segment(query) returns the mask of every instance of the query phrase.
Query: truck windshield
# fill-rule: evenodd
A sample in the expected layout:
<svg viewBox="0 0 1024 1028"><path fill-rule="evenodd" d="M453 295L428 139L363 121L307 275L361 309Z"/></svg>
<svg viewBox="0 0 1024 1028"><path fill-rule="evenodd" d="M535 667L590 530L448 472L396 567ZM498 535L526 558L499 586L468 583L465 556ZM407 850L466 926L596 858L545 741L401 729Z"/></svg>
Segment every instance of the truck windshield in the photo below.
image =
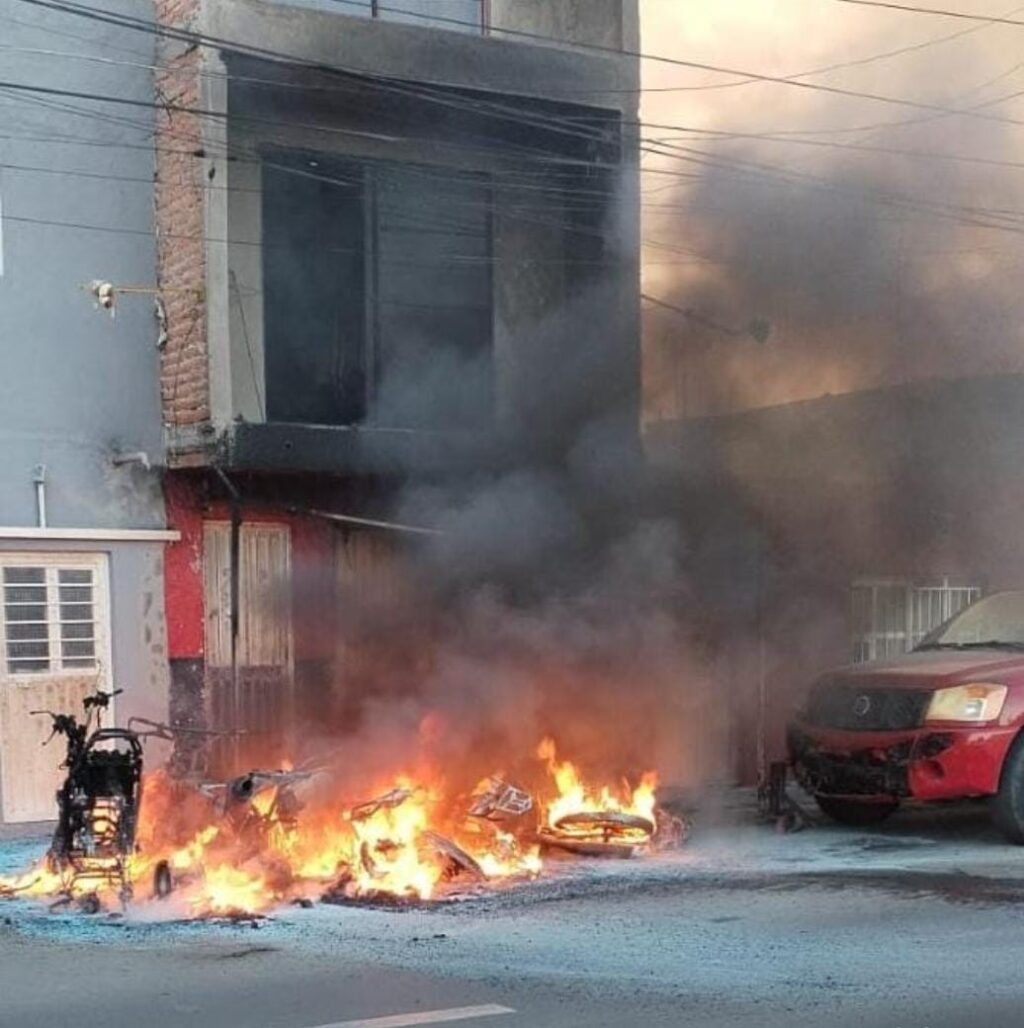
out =
<svg viewBox="0 0 1024 1028"><path fill-rule="evenodd" d="M958 614L924 638L917 648L922 649L1002 647L1016 649L1024 649L1024 591L1014 591L993 594L983 598Z"/></svg>

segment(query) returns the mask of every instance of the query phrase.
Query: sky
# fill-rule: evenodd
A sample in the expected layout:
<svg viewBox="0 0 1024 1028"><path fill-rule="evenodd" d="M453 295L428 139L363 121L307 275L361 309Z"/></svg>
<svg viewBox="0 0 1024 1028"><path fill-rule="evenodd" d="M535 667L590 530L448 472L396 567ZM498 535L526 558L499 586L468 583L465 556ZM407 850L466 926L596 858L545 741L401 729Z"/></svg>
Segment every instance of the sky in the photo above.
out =
<svg viewBox="0 0 1024 1028"><path fill-rule="evenodd" d="M694 313L689 317L645 304L646 394L648 419L714 414L921 379L1024 370L1017 274L1021 271L1024 164L1024 28L866 7L833 0L640 0L644 52L771 76L790 76L828 88L877 94L921 104L976 111L962 116L645 60L642 113L647 150L686 147L670 157L644 154L645 293ZM948 8L976 15L1024 17L1024 3L948 0ZM753 321L771 327L765 342L748 331Z"/></svg>

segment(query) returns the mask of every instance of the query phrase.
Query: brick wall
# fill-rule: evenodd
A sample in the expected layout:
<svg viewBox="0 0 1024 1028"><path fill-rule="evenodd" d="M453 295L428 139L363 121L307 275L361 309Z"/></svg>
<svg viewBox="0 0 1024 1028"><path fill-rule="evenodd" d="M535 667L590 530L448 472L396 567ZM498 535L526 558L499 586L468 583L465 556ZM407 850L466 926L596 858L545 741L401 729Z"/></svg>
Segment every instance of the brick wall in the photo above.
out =
<svg viewBox="0 0 1024 1028"><path fill-rule="evenodd" d="M157 278L167 317L166 340L162 355L161 384L164 423L172 429L198 429L210 420L206 311L204 298L205 274L202 117L176 108L202 108L201 76L202 51L186 43L160 38L155 79L156 111L155 219L157 238ZM194 26L199 13L200 0L157 0L155 7L159 24L188 29Z"/></svg>

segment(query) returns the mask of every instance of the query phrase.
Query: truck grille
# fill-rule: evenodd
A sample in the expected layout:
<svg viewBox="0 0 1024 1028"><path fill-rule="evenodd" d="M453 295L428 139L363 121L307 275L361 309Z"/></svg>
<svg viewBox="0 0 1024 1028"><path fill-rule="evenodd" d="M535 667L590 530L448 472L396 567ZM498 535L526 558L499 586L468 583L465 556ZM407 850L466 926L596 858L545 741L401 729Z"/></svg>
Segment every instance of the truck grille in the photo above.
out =
<svg viewBox="0 0 1024 1028"><path fill-rule="evenodd" d="M812 693L806 713L806 721L815 725L853 731L892 731L912 729L920 726L932 694L928 691L861 687L851 685L827 684L817 687Z"/></svg>

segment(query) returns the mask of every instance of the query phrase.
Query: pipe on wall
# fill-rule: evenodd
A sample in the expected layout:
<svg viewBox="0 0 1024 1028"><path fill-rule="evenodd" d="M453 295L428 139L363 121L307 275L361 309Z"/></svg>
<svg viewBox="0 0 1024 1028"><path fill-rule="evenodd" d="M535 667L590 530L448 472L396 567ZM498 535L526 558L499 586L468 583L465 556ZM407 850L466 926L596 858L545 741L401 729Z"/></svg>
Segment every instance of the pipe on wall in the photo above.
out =
<svg viewBox="0 0 1024 1028"><path fill-rule="evenodd" d="M46 464L37 464L33 472L33 482L35 486L37 513L37 527L42 528L47 528L46 489Z"/></svg>

